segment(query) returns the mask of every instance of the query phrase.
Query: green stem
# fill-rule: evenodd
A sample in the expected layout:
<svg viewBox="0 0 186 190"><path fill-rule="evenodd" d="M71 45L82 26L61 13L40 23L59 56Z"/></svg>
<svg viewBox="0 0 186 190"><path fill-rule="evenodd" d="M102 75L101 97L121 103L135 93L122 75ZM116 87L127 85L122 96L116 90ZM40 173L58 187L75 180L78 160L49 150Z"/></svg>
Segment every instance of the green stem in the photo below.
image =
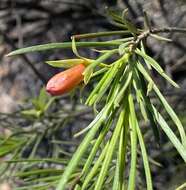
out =
<svg viewBox="0 0 186 190"><path fill-rule="evenodd" d="M74 37L76 39L80 39L91 38L95 38L103 36L107 36L120 35L125 34L129 34L131 33L127 30L120 30L118 31L113 31L103 32L91 33L83 34L75 35L71 36Z"/></svg>

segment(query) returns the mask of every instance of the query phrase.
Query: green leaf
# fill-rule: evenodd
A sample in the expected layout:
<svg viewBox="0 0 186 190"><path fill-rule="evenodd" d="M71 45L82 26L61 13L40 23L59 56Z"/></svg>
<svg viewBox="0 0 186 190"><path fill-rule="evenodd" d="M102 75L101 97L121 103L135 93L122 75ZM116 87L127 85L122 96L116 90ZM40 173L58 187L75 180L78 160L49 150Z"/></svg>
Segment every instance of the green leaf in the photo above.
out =
<svg viewBox="0 0 186 190"><path fill-rule="evenodd" d="M182 158L183 158L183 159L186 163L186 150L179 140L178 139L174 133L168 125L164 119L161 115L156 109L153 105L154 116L155 115L157 121L161 127L162 129L168 137L169 139L177 150Z"/></svg>
<svg viewBox="0 0 186 190"><path fill-rule="evenodd" d="M179 88L178 84L176 84L167 74L166 75L164 71L158 63L152 58L138 49L137 48L136 53L144 58L157 72L171 84L175 87L178 88Z"/></svg>
<svg viewBox="0 0 186 190"><path fill-rule="evenodd" d="M121 78L123 77L122 74L124 74L120 71L122 70L118 71L116 76L114 78L112 84L109 88L108 91L109 91L107 95L106 102L107 103L109 102L111 97L113 97L116 92L118 93L120 89L122 86L120 82ZM95 104L97 103L95 99L94 104ZM97 96L96 97L97 99ZM103 97L104 99L104 96Z"/></svg>
<svg viewBox="0 0 186 190"><path fill-rule="evenodd" d="M152 90L153 88L153 83L151 82L149 82L147 88L147 97Z"/></svg>
<svg viewBox="0 0 186 190"><path fill-rule="evenodd" d="M125 24L121 16L120 15L119 16L117 12L112 10L108 8L107 7L107 12L108 16L109 16L115 21L121 24L122 24L123 28L124 27L126 26L123 24Z"/></svg>
<svg viewBox="0 0 186 190"><path fill-rule="evenodd" d="M135 36L138 32L137 28L136 27L132 22L127 19L128 9L125 9L122 14L122 17L125 24L128 30Z"/></svg>
<svg viewBox="0 0 186 190"><path fill-rule="evenodd" d="M68 160L67 159L63 159L49 158L36 159L32 159L28 158L30 159L12 159L5 162L10 163L19 163L23 162L28 163L45 163L43 162L50 163L63 164L67 164L68 162Z"/></svg>
<svg viewBox="0 0 186 190"><path fill-rule="evenodd" d="M80 190L86 190L87 186L89 183L93 178L96 174L97 172L98 174L98 170L103 161L103 158L104 160L106 154L107 154L109 143L109 141L108 141L102 150L100 155L99 157L96 161L94 165L90 171L89 172L85 179L83 181L82 189Z"/></svg>
<svg viewBox="0 0 186 190"><path fill-rule="evenodd" d="M159 90L157 86L154 86L154 90L159 98L164 107L168 113L172 120L176 125L180 134L182 142L185 148L186 148L186 137L184 128L180 120L174 111L168 103L164 97Z"/></svg>
<svg viewBox="0 0 186 190"><path fill-rule="evenodd" d="M56 181L53 182L40 184L29 185L21 187L16 188L13 190L26 190L30 189L35 190L43 190L50 189L52 186L53 188L56 183Z"/></svg>
<svg viewBox="0 0 186 190"><path fill-rule="evenodd" d="M97 71L93 73L92 77L95 77L106 72L107 70L108 72L108 68L104 68L100 69Z"/></svg>
<svg viewBox="0 0 186 190"><path fill-rule="evenodd" d="M20 177L26 177L36 175L47 175L45 174L50 175L52 174L53 175L60 174L64 171L60 169L35 169L35 170L23 172L17 172L15 175L15 176Z"/></svg>
<svg viewBox="0 0 186 190"><path fill-rule="evenodd" d="M100 111L92 122L85 128L79 132L74 135L74 137L77 137L81 135L90 129L95 125L98 123L101 125L103 121L107 118L108 114L112 114L110 113L109 112L114 100L112 99L108 104L104 106L104 108Z"/></svg>
<svg viewBox="0 0 186 190"><path fill-rule="evenodd" d="M97 59L93 61L92 62L88 67L87 66L84 72L83 73L84 77L84 81L86 85L87 84L92 76L94 68L99 65L99 64L103 62L117 52L117 50L113 49L115 50L110 50L110 51L105 53Z"/></svg>
<svg viewBox="0 0 186 190"><path fill-rule="evenodd" d="M133 85L135 89L136 93L137 101L138 102L140 107L141 113L145 121L149 120L148 119L144 103L143 94L142 96L143 93L139 87L139 85L137 85L137 82L139 83L139 81L137 81L139 79L135 76L137 75L134 75L135 80L133 80Z"/></svg>
<svg viewBox="0 0 186 190"><path fill-rule="evenodd" d="M52 97L48 95L45 89L45 87L43 87L40 91L40 93L38 97L34 98L31 100L34 107L35 108L21 111L21 114L25 115L23 116L32 117L30 118L34 117L39 118L44 112L48 110L48 109L56 98L57 97Z"/></svg>
<svg viewBox="0 0 186 190"><path fill-rule="evenodd" d="M118 73L122 72L125 67L126 64L128 60L130 55L129 54L125 54L124 56L112 64L111 68L106 72L100 81L91 93L88 98L86 102L86 104L91 105L95 103L98 103L103 96L106 92L109 89L110 85L117 74L117 78L119 74Z"/></svg>
<svg viewBox="0 0 186 190"><path fill-rule="evenodd" d="M79 64L84 63L84 60L82 59L66 59L62 60L48 61L45 62L51 66L59 68L70 68Z"/></svg>
<svg viewBox="0 0 186 190"><path fill-rule="evenodd" d="M0 148L0 157L2 157L12 152L17 148L19 147L19 144L14 144L16 145L5 145Z"/></svg>
<svg viewBox="0 0 186 190"><path fill-rule="evenodd" d="M150 124L152 128L155 138L156 141L159 145L160 137L158 127L158 125L153 115L153 111L151 103L149 96L148 96L144 93L147 92L147 89L145 81L141 73L136 70L136 74L138 78L138 83L137 83L139 87L137 87L141 89L141 94L143 98L145 108L147 116L150 122Z"/></svg>
<svg viewBox="0 0 186 190"><path fill-rule="evenodd" d="M125 53L126 53L126 49L127 47L130 43L131 42L127 42L122 44L121 44L118 49L119 54L122 55Z"/></svg>
<svg viewBox="0 0 186 190"><path fill-rule="evenodd" d="M97 85L96 83L96 85L92 91L87 99L85 104L90 106L94 103L95 99L96 101L97 93L101 87L101 85L102 87L104 83L107 79L109 75L111 68L109 69L108 70L101 79Z"/></svg>
<svg viewBox="0 0 186 190"><path fill-rule="evenodd" d="M102 85L99 90L96 94L95 101L93 101L89 103L94 103L95 105L99 102L110 87L111 83L113 82L114 78L117 78L116 81L117 79L118 83L120 78L117 77L120 77L122 73L122 72L125 67L126 63L122 63L122 62L118 60L118 62L114 64L112 68L110 68L109 73L106 79Z"/></svg>
<svg viewBox="0 0 186 190"><path fill-rule="evenodd" d="M12 137L14 134L13 135L2 139L2 143L0 140L1 145L0 143L1 147L0 145L0 157L2 157L12 152L15 152L15 150L19 149L26 142L25 139L21 138L17 139L19 138L14 138Z"/></svg>
<svg viewBox="0 0 186 190"><path fill-rule="evenodd" d="M186 187L186 182L184 183L175 189L176 190L184 190Z"/></svg>
<svg viewBox="0 0 186 190"><path fill-rule="evenodd" d="M40 117L41 113L42 113L41 110L30 109L28 110L21 111L21 115L22 114L25 116L32 117L36 117L36 118Z"/></svg>
<svg viewBox="0 0 186 190"><path fill-rule="evenodd" d="M123 86L118 93L118 95L114 102L114 106L116 107L120 105L120 101L123 99L124 95L124 94L126 91L131 82L132 76L133 75L132 71L129 71L128 76L127 74L126 78L124 78L123 82L124 80L124 82Z"/></svg>
<svg viewBox="0 0 186 190"><path fill-rule="evenodd" d="M74 54L78 57L82 59L86 59L85 60L87 59L81 56L80 55L78 52L76 45L75 37L72 36L71 38L72 40L72 50Z"/></svg>
<svg viewBox="0 0 186 190"><path fill-rule="evenodd" d="M155 34L150 34L150 36L156 39L161 41L172 42L172 39L166 38L162 36Z"/></svg>
<svg viewBox="0 0 186 190"><path fill-rule="evenodd" d="M76 39L82 39L91 38L95 38L105 36L121 35L127 34L128 35L131 33L127 30L119 30L117 31L107 31L101 32L91 33L83 34L75 35L71 36L74 37Z"/></svg>
<svg viewBox="0 0 186 190"><path fill-rule="evenodd" d="M184 145L185 148L186 146L186 137L183 125L182 124L178 117L174 111L168 103L156 85L151 78L148 73L144 68L142 65L143 64L138 63L137 66L142 75L146 78L147 81L153 83L153 88L155 92L160 100L165 109L177 127L180 134L181 140Z"/></svg>
<svg viewBox="0 0 186 190"><path fill-rule="evenodd" d="M152 180L150 168L147 154L146 150L145 145L141 131L138 124L137 119L136 121L136 125L137 135L138 137L141 150L141 152L143 160L144 167L145 173L146 178L147 190L151 190L153 189Z"/></svg>
<svg viewBox="0 0 186 190"><path fill-rule="evenodd" d="M117 143L119 135L124 123L124 119L127 113L126 110L126 106L123 106L123 108L121 112L117 123L111 138L108 149L107 154L105 157L104 161L102 165L101 170L99 174L98 178L96 182L95 189L97 190L101 190L107 173L110 163L112 158L116 143Z"/></svg>
<svg viewBox="0 0 186 190"><path fill-rule="evenodd" d="M52 182L57 181L55 182L59 181L60 177L60 176L58 173L57 175L51 176L47 177L49 176L45 177L41 177L32 179L29 179L29 182L36 183L50 182L48 183Z"/></svg>
<svg viewBox="0 0 186 190"><path fill-rule="evenodd" d="M7 56L13 56L27 53L36 52L44 51L48 50L57 49L61 49L72 48L72 42L64 42L60 43L52 43L40 45L31 46L29 47L23 48L13 51L6 55ZM112 41L110 42L76 42L76 47L104 47L113 46L117 46L123 43L119 41Z"/></svg>
<svg viewBox="0 0 186 190"><path fill-rule="evenodd" d="M47 111L51 105L56 99L56 97L50 97L48 102L46 102L45 106L43 111Z"/></svg>
<svg viewBox="0 0 186 190"><path fill-rule="evenodd" d="M87 68L84 72L83 74L84 76L84 83L87 84L91 78L93 74L94 68L90 67L91 68ZM85 71L86 71L86 72L85 73Z"/></svg>
<svg viewBox="0 0 186 190"><path fill-rule="evenodd" d="M125 166L127 151L128 132L128 118L125 117L124 126L122 129L120 137L119 147L118 156L118 186L120 190L126 189L125 188L125 183L124 176L126 167Z"/></svg>
<svg viewBox="0 0 186 190"><path fill-rule="evenodd" d="M38 98L38 102L40 106L40 110L43 111L45 110L45 107L48 100L49 102L50 98L50 97L47 93L45 87L42 87L40 91L40 93Z"/></svg>
<svg viewBox="0 0 186 190"><path fill-rule="evenodd" d="M100 133L94 144L94 146L93 146L88 158L84 166L82 171L82 175L84 175L85 176L88 172L89 174L89 169L96 154L98 150L100 145L105 137L105 136L107 133L113 121L112 122L112 118L115 112L113 112L112 115L104 125L105 125L100 132Z"/></svg>
<svg viewBox="0 0 186 190"><path fill-rule="evenodd" d="M145 55L146 53L144 45L144 42L142 41L140 42L141 50ZM144 60L144 61L146 65L149 70L152 70L152 68L150 64L145 61L147 60Z"/></svg>
<svg viewBox="0 0 186 190"><path fill-rule="evenodd" d="M112 190L118 190L119 184L119 158L117 158L116 167L115 172L114 179L112 187ZM124 183L124 180L123 181Z"/></svg>
<svg viewBox="0 0 186 190"><path fill-rule="evenodd" d="M65 171L62 176L56 189L57 190L62 190L66 189L66 185L72 173L76 168L80 160L87 149L88 145L89 146L97 131L101 125L102 123L108 115L107 115L111 105L107 105L106 107L105 105L105 109L103 109L89 125L87 128L87 129L91 129L90 130L85 137L77 149L75 153L74 153L72 158L65 170Z"/></svg>
<svg viewBox="0 0 186 190"><path fill-rule="evenodd" d="M129 176L128 187L127 189L130 190L135 190L135 186L136 170L136 166L137 150L137 141L136 124L136 117L134 105L133 100L132 94L130 92L128 97L129 107L129 121L130 131L131 147L131 163Z"/></svg>

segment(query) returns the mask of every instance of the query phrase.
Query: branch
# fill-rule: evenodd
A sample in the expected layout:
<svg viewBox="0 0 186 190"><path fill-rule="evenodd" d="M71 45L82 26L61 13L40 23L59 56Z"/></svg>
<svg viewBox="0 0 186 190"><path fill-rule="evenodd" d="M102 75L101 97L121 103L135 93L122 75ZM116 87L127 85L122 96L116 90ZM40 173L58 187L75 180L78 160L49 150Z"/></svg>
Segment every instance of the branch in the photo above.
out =
<svg viewBox="0 0 186 190"><path fill-rule="evenodd" d="M137 36L131 44L130 49L131 51L135 49L140 42L144 39L145 39L151 34L166 33L170 33L174 32L175 34L175 32L182 33L186 33L186 28L170 27L167 27L163 28L158 28L148 29L144 31L142 31L140 35Z"/></svg>
<svg viewBox="0 0 186 190"><path fill-rule="evenodd" d="M157 29L159 28L155 29L157 28L151 30L151 32L152 34L163 33L177 32L180 33L186 33L186 28L171 27L164 27L166 28L161 28Z"/></svg>

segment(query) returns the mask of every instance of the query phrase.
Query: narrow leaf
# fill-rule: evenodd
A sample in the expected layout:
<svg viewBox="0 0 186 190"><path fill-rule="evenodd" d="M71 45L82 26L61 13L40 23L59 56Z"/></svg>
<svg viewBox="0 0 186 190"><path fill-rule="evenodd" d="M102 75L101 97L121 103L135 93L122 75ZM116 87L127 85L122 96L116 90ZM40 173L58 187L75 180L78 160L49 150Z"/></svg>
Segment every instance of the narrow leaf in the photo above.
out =
<svg viewBox="0 0 186 190"><path fill-rule="evenodd" d="M129 105L129 121L130 131L131 147L131 163L129 176L128 187L127 189L130 190L135 190L135 186L136 170L136 166L137 150L137 142L136 125L136 117L134 105L133 100L131 92L128 97Z"/></svg>
<svg viewBox="0 0 186 190"><path fill-rule="evenodd" d="M161 41L172 42L172 39L167 38L156 34L150 34L150 36L156 39Z"/></svg>
<svg viewBox="0 0 186 190"><path fill-rule="evenodd" d="M81 64L85 62L85 60L83 59L66 59L62 60L58 60L48 61L45 62L51 66L59 68L70 68L79 64Z"/></svg>
<svg viewBox="0 0 186 190"><path fill-rule="evenodd" d="M162 129L168 137L169 139L177 150L182 158L183 158L183 159L186 163L186 150L182 144L180 142L174 133L168 125L164 119L161 115L156 109L157 108L153 107L153 110L157 121L161 127Z"/></svg>
<svg viewBox="0 0 186 190"><path fill-rule="evenodd" d="M98 171L99 168L102 163L105 156L108 150L109 142L110 141L108 141L102 151L99 157L96 161L94 165L90 171L89 172L85 179L84 179L82 187L82 190L86 190L87 186L91 180L92 178L93 180L93 178Z"/></svg>
<svg viewBox="0 0 186 190"><path fill-rule="evenodd" d="M163 105L165 109L177 127L180 134L181 139L183 144L184 144L184 147L186 147L186 137L183 125L182 124L178 117L174 111L168 103L156 85L142 65L143 64L138 63L137 66L142 75L146 78L147 81L153 83L153 88L158 97Z"/></svg>
<svg viewBox="0 0 186 190"><path fill-rule="evenodd" d="M109 120L105 124L104 128L101 129L103 130L101 130L99 135L95 142L93 147L89 155L88 159L87 159L82 171L82 175L86 175L89 171L89 169L96 154L99 148L99 147L103 140L110 127L112 123L112 118L113 114L112 112L112 116L110 116Z"/></svg>
<svg viewBox="0 0 186 190"><path fill-rule="evenodd" d="M65 190L67 186L66 186L69 179L71 175L76 168L78 164L81 159L87 148L90 144L91 141L94 137L97 131L100 126L101 123L100 122L96 122L94 126L92 127L83 140L77 149L65 170L65 171L62 176L57 186L56 190Z"/></svg>
<svg viewBox="0 0 186 190"><path fill-rule="evenodd" d="M110 50L110 51L105 53L97 59L93 61L92 62L85 70L83 74L84 76L84 80L85 84L87 84L92 76L94 68L99 65L99 64L103 62L117 52L117 50Z"/></svg>
<svg viewBox="0 0 186 190"><path fill-rule="evenodd" d="M157 62L152 58L138 49L137 48L136 53L144 58L157 72L171 84L175 87L178 88L179 88L178 84L177 84L168 76Z"/></svg>
<svg viewBox="0 0 186 190"><path fill-rule="evenodd" d="M137 119L136 121L136 125L137 135L138 137L141 150L141 152L143 160L144 167L145 173L146 178L147 190L152 190L153 188L152 183L152 179L150 169L148 158L146 150L145 145L141 131L138 124Z"/></svg>
<svg viewBox="0 0 186 190"><path fill-rule="evenodd" d="M61 43L50 43L41 45L37 45L24 48L18 49L14 51L13 51L6 55L7 56L13 56L27 53L34 52L44 51L48 50L57 49L61 49L72 48L72 42L63 42ZM117 46L123 43L119 41L111 41L109 42L76 42L76 47L104 47L113 46Z"/></svg>
<svg viewBox="0 0 186 190"><path fill-rule="evenodd" d="M99 176L96 183L95 188L97 190L101 190L103 185L104 181L106 175L112 158L114 149L116 144L118 140L118 137L123 126L124 119L126 112L125 105L123 109L121 112L117 123L112 136L108 149L107 154L105 157L101 170L99 174Z"/></svg>
<svg viewBox="0 0 186 190"><path fill-rule="evenodd" d="M95 38L105 36L107 36L120 35L127 34L128 36L129 32L128 30L120 30L118 31L107 31L101 32L91 33L83 34L75 35L71 36L74 37L76 39L82 39L91 38Z"/></svg>

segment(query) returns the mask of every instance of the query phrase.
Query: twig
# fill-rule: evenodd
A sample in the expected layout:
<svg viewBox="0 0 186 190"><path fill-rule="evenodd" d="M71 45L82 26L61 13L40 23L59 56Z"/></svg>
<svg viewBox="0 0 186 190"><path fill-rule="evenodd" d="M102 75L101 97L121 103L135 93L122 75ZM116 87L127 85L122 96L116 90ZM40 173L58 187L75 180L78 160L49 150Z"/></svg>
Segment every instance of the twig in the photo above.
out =
<svg viewBox="0 0 186 190"><path fill-rule="evenodd" d="M152 29L151 32L152 33L154 34L159 33L166 33L173 32L186 33L186 28L171 27L167 27L163 28L158 28L160 29L156 28Z"/></svg>
<svg viewBox="0 0 186 190"><path fill-rule="evenodd" d="M186 33L186 28L170 27L167 27L163 28L158 28L148 29L142 32L141 33L141 34L137 36L131 44L130 49L130 51L133 51L142 40L146 38L151 34L166 33L176 32L181 33Z"/></svg>

